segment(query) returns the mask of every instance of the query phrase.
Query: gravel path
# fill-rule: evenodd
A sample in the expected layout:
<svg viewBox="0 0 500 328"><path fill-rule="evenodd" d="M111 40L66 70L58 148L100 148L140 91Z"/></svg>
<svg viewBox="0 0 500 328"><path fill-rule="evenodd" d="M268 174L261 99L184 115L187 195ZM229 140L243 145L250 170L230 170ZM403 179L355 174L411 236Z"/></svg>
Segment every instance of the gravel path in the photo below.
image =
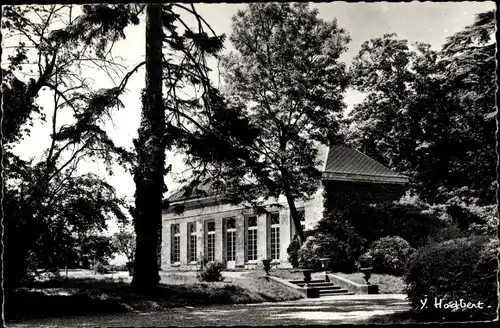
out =
<svg viewBox="0 0 500 328"><path fill-rule="evenodd" d="M95 316L86 316L62 318L39 319L30 321L8 323L8 327L90 327L157 326L211 326L244 325L258 326L312 324L339 324L360 323L371 317L409 310L409 306L405 295L395 294L386 294L384 295L361 295L333 296L316 299L302 299L297 301L253 304L225 305L173 308L168 311L144 313L132 313Z"/></svg>

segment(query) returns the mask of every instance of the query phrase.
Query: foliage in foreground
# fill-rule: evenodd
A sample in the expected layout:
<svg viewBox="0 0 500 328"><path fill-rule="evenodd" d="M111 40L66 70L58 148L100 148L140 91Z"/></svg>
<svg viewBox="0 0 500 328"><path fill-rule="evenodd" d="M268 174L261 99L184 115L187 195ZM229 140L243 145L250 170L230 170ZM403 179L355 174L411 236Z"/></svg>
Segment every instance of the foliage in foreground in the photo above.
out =
<svg viewBox="0 0 500 328"><path fill-rule="evenodd" d="M473 236L464 238L455 239L423 247L410 260L404 279L408 286L407 293L413 309L423 317L450 320L490 320L495 318L498 299L497 291L498 249L498 239L481 236ZM444 304L455 301L460 302L461 298L465 303L470 302L476 305L483 302L483 308L460 308L456 309L444 308ZM428 299L427 307L421 308L423 299ZM442 301L443 307L434 306L436 298L438 303Z"/></svg>

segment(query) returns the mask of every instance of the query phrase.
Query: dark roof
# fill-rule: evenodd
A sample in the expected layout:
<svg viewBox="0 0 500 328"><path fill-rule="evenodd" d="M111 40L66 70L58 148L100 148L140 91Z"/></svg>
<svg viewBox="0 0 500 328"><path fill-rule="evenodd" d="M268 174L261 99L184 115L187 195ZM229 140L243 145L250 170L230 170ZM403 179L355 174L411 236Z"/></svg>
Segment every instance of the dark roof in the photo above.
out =
<svg viewBox="0 0 500 328"><path fill-rule="evenodd" d="M350 147L341 145L336 145L329 148L323 174L323 180L336 181L366 182L379 183L389 183L403 184L408 183L408 177L394 171L366 155ZM211 187L211 183L207 183L199 186L192 191L189 196L185 196L185 189L182 188L173 193L169 198L170 202L184 201L217 196Z"/></svg>
<svg viewBox="0 0 500 328"><path fill-rule="evenodd" d="M182 187L176 191L168 198L170 202L174 202L182 200L187 200L203 198L209 197L216 196L212 188L211 187L211 183L207 183L198 186L191 191L187 197L186 194L186 186Z"/></svg>
<svg viewBox="0 0 500 328"><path fill-rule="evenodd" d="M329 148L327 159L324 168L323 179L328 180L355 181L362 181L388 183L407 183L409 178L394 171L366 155L352 148L341 145L336 145Z"/></svg>

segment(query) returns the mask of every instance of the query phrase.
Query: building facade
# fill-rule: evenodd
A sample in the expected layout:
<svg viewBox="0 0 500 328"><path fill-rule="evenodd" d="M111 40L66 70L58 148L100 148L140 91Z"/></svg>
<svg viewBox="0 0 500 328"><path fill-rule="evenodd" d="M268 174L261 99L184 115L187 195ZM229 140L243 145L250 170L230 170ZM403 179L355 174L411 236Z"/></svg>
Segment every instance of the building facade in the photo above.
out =
<svg viewBox="0 0 500 328"><path fill-rule="evenodd" d="M294 227L285 198L269 200L263 204L268 213L261 214L244 205L231 205L216 196L184 198L180 192L170 196L171 208L163 214L162 233L161 270L199 270L203 261L219 261L228 269L237 268L252 269L262 264L262 259L269 258L276 267L289 267L287 249L295 234ZM297 202L296 206L301 216L304 230L311 230L322 216L324 204L324 195L334 193L348 193L359 189L365 194L371 193L379 198L392 199L399 197L404 191L404 185L408 182L408 178L391 170L367 156L351 148L344 146L334 146L320 152L323 159L323 180L318 182L318 190L310 200ZM172 209L180 204L184 209L181 214ZM389 189L395 192L388 193Z"/></svg>

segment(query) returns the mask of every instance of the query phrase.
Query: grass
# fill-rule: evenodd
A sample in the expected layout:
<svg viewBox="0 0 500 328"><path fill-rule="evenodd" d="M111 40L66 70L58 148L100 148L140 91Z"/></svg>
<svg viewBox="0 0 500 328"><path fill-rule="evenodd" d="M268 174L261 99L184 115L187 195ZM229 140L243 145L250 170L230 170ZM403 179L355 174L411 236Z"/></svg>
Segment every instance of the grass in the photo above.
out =
<svg viewBox="0 0 500 328"><path fill-rule="evenodd" d="M62 278L36 282L25 288L19 290L8 296L5 309L5 315L8 320L16 320L32 318L72 316L89 314L163 310L174 307L220 304L234 304L285 301L298 299L302 296L297 292L269 281L262 277L227 278L224 282L207 283L198 281L196 275L170 274L162 274L162 281L157 291L152 294L146 295L130 290L130 278L128 280L98 276L94 277Z"/></svg>
<svg viewBox="0 0 500 328"><path fill-rule="evenodd" d="M304 279L303 273L297 270L291 269L271 269L269 273L272 276L287 280L300 280ZM266 275L262 270L255 270L250 272L245 276L252 277L256 277ZM313 272L311 275L312 279L324 279L324 272Z"/></svg>
<svg viewBox="0 0 500 328"><path fill-rule="evenodd" d="M402 277L395 276L386 274L371 274L371 278L369 280L370 283L379 286L379 294L404 294L406 285ZM332 273L334 274L355 282L362 284L366 284L365 280L362 273Z"/></svg>

